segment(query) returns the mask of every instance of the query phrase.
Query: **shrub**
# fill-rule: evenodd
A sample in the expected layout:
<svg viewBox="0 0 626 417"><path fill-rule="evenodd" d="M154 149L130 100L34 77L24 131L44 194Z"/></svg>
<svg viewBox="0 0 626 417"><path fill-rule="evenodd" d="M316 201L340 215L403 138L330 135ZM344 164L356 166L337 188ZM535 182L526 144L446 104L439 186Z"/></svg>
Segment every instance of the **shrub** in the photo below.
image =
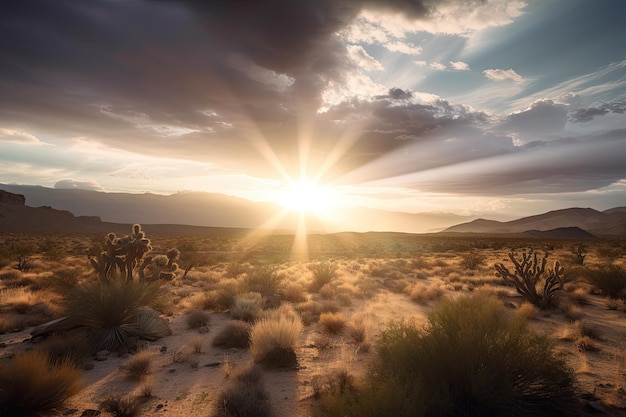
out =
<svg viewBox="0 0 626 417"><path fill-rule="evenodd" d="M261 294L265 297L269 297L275 295L279 290L284 278L282 275L278 274L275 267L271 266L260 266L246 273L243 283L248 292L257 292Z"/></svg>
<svg viewBox="0 0 626 417"><path fill-rule="evenodd" d="M234 320L227 323L215 337L212 342L213 346L223 348L247 348L250 343L250 334L252 327L250 324L239 320Z"/></svg>
<svg viewBox="0 0 626 417"><path fill-rule="evenodd" d="M297 363L295 352L298 342L303 330L302 320L299 317L293 310L289 311L283 308L265 318L258 321L253 327L250 335L251 351L255 362L277 367L288 367L295 366Z"/></svg>
<svg viewBox="0 0 626 417"><path fill-rule="evenodd" d="M477 252L472 251L461 255L461 265L464 269L471 270L476 270L485 260L485 256Z"/></svg>
<svg viewBox="0 0 626 417"><path fill-rule="evenodd" d="M444 295L445 289L440 285L433 284L429 285L421 284L417 284L411 288L409 296L411 300L421 305L426 305L430 301L438 300Z"/></svg>
<svg viewBox="0 0 626 417"><path fill-rule="evenodd" d="M189 328L193 329L197 329L203 327L208 327L211 321L211 317L209 313L204 311L195 309L193 310L187 315L186 322Z"/></svg>
<svg viewBox="0 0 626 417"><path fill-rule="evenodd" d="M17 356L10 362L0 365L0 415L21 416L28 416L60 406L66 399L80 391L82 384L79 371L69 362L62 362L50 363L47 353L42 350L33 350Z"/></svg>
<svg viewBox="0 0 626 417"><path fill-rule="evenodd" d="M52 336L39 345L39 349L43 350L48 356L51 362L62 362L67 361L76 365L80 365L85 357L89 354L90 346L85 332L80 330L75 330Z"/></svg>
<svg viewBox="0 0 626 417"><path fill-rule="evenodd" d="M240 369L232 374L231 382L227 386L220 394L217 403L217 410L216 417L242 417L246 416L265 417L270 417L274 415L271 404L269 395L265 389L263 384L261 371L256 366Z"/></svg>
<svg viewBox="0 0 626 417"><path fill-rule="evenodd" d="M255 320L262 310L264 301L262 295L257 292L251 292L235 296L234 302L230 308L230 313L233 318L250 322Z"/></svg>
<svg viewBox="0 0 626 417"><path fill-rule="evenodd" d="M333 313L328 312L320 314L319 321L323 328L325 332L333 334L337 334L344 328L346 324L346 320L343 314L339 312Z"/></svg>
<svg viewBox="0 0 626 417"><path fill-rule="evenodd" d="M113 395L102 402L100 405L102 409L110 413L115 417L134 417L138 416L142 405L142 400L138 397L134 395L121 396L117 395Z"/></svg>
<svg viewBox="0 0 626 417"><path fill-rule="evenodd" d="M589 271L587 277L587 281L612 298L619 298L624 296L624 291L626 288L626 270L617 265L611 264L606 264Z"/></svg>
<svg viewBox="0 0 626 417"><path fill-rule="evenodd" d="M123 369L129 378L135 380L139 380L146 376L150 371L152 364L152 354L147 351L142 351L137 353L128 359L123 366Z"/></svg>
<svg viewBox="0 0 626 417"><path fill-rule="evenodd" d="M411 322L393 322L383 331L377 350L377 357L368 371L367 376L357 393L348 395L330 395L324 399L326 415L331 416L466 416L545 416L566 415L574 397L574 376L562 359L557 358L547 337L533 333L528 327L526 321L517 317L511 318L497 299L475 296L444 300L429 314L429 327L423 331Z"/></svg>
<svg viewBox="0 0 626 417"><path fill-rule="evenodd" d="M66 302L69 315L77 324L88 328L88 336L95 351L104 349L114 351L140 337L140 332L136 323L138 308L145 306L156 305L164 294L158 284L141 281L127 281L120 279L113 279L103 282L90 283L77 287L67 295Z"/></svg>
<svg viewBox="0 0 626 417"><path fill-rule="evenodd" d="M331 283L337 276L337 272L338 268L335 264L328 262L321 262L309 267L311 271L313 276L313 280L311 284L311 291L318 291L324 286Z"/></svg>
<svg viewBox="0 0 626 417"><path fill-rule="evenodd" d="M539 261L538 254L531 249L529 252L523 252L521 260L517 260L513 251L508 254L516 270L512 273L501 263L495 265L497 277L501 277L506 283L514 285L518 293L528 301L540 308L544 309L552 306L556 293L563 288L563 282L564 271L559 262L555 262L553 269L546 269L547 254ZM541 293L537 293L537 287L541 280L544 284Z"/></svg>

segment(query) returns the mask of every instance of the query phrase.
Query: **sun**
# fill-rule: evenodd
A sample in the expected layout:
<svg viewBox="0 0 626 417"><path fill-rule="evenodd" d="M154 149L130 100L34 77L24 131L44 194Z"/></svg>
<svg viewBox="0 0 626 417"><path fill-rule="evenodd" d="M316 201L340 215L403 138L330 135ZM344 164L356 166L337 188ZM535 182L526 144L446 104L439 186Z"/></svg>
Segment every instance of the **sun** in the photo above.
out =
<svg viewBox="0 0 626 417"><path fill-rule="evenodd" d="M318 215L322 215L333 203L336 196L336 191L329 187L318 186L315 183L304 180L297 181L299 182L290 181L288 187L280 192L278 202L286 209L292 211L298 211L301 213L310 213Z"/></svg>

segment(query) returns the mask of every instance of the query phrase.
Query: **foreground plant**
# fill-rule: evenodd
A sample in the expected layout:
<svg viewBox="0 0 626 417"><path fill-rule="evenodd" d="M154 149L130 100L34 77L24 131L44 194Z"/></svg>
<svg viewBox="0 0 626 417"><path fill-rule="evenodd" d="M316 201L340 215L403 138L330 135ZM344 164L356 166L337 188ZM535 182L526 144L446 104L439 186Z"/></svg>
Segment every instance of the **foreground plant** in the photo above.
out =
<svg viewBox="0 0 626 417"><path fill-rule="evenodd" d="M68 320L76 327L85 327L91 344L96 351L104 349L114 351L124 346L132 349L138 338L145 338L152 340L167 335L168 329L161 326L163 334L155 334L154 330L159 328L152 323L160 318L152 316L147 317L144 308L148 306L156 306L165 295L158 283L138 281L126 281L122 279L115 279L110 281L90 283L76 288L67 297Z"/></svg>
<svg viewBox="0 0 626 417"><path fill-rule="evenodd" d="M521 260L517 260L515 252L510 252L509 257L515 268L514 272L510 272L508 268L501 263L495 265L497 277L501 277L508 284L513 284L518 292L528 301L540 308L544 309L552 306L557 292L563 289L564 268L556 260L552 269L546 269L547 254L539 261L538 254L531 249L529 252L523 252ZM543 280L542 288L539 293L537 287L538 287Z"/></svg>
<svg viewBox="0 0 626 417"><path fill-rule="evenodd" d="M506 310L497 299L480 296L467 296L452 300L443 300L430 315L427 330L410 322L394 322L383 331L377 350L377 356L360 386L353 392L341 395L328 395L322 398L325 416L357 417L378 416L416 417L425 416L451 417L498 416L506 417L575 415L570 412L574 395L574 379L572 371L567 368L563 360L555 356L552 345L546 336L534 334L523 319L508 315Z"/></svg>
<svg viewBox="0 0 626 417"><path fill-rule="evenodd" d="M303 330L302 322L299 316L287 305L283 305L278 309L268 314L267 317L257 321L252 328L250 336L251 350L255 362L274 367L291 367L297 365L297 360L295 350Z"/></svg>
<svg viewBox="0 0 626 417"><path fill-rule="evenodd" d="M41 350L33 350L17 356L10 362L0 366L0 415L15 416L28 416L55 408L63 404L66 399L79 392L82 388L80 373L70 362L59 362L51 363L48 354Z"/></svg>

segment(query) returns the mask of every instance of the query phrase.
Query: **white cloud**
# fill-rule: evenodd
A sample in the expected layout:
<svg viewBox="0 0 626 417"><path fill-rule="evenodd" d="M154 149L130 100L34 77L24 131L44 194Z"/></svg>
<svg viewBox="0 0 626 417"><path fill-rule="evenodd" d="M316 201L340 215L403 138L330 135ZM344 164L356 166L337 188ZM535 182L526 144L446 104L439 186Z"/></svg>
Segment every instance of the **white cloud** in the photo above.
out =
<svg viewBox="0 0 626 417"><path fill-rule="evenodd" d="M431 68L438 71L444 71L448 68L445 65L438 62L432 62L430 65Z"/></svg>
<svg viewBox="0 0 626 417"><path fill-rule="evenodd" d="M393 52L398 52L409 55L418 55L422 53L422 48L411 43L398 41L395 41L382 44L385 48Z"/></svg>
<svg viewBox="0 0 626 417"><path fill-rule="evenodd" d="M15 143L25 145L33 145L42 143L37 137L27 132L13 129L0 128L0 141L7 142Z"/></svg>
<svg viewBox="0 0 626 417"><path fill-rule="evenodd" d="M488 78L495 81L499 81L512 80L516 82L522 81L524 79L512 69L505 70L501 69L488 69L483 71L483 74Z"/></svg>
<svg viewBox="0 0 626 417"><path fill-rule="evenodd" d="M380 62L367 53L363 47L359 45L348 45L347 48L350 57L356 64L362 68L367 71L383 71L384 68Z"/></svg>
<svg viewBox="0 0 626 417"><path fill-rule="evenodd" d="M418 61L413 61L413 63L420 67L424 67L427 66L428 63L426 61L420 60Z"/></svg>
<svg viewBox="0 0 626 417"><path fill-rule="evenodd" d="M469 71L470 69L470 65L462 61L450 61L450 65L453 70L460 71Z"/></svg>

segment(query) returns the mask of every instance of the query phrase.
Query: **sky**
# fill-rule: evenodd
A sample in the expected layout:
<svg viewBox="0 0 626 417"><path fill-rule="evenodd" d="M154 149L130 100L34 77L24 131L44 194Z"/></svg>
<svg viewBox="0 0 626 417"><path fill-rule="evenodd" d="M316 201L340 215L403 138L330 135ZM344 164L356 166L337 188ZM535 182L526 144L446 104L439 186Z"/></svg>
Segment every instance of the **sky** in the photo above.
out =
<svg viewBox="0 0 626 417"><path fill-rule="evenodd" d="M177 0L26 0L0 3L0 182L117 192L170 194L191 191L219 192L256 201L274 201L289 206L357 205L405 212L444 212L503 220L569 207L590 207L600 210L626 205L626 24L626 2L619 0L249 0L211 1Z"/></svg>

